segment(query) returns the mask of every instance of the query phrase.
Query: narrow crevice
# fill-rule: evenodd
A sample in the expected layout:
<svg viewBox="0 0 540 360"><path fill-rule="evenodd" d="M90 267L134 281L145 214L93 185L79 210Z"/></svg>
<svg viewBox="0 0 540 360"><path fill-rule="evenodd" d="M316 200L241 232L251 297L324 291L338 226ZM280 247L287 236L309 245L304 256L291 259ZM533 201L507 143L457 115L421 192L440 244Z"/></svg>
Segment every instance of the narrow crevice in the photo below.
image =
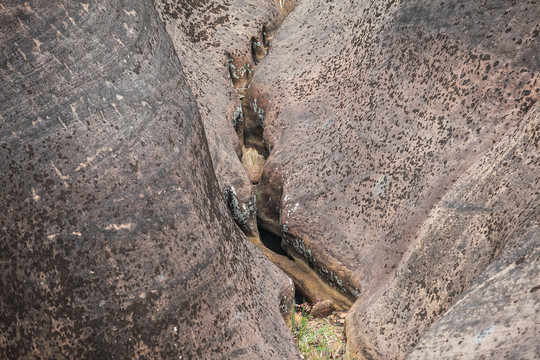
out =
<svg viewBox="0 0 540 360"><path fill-rule="evenodd" d="M267 194L258 186L266 160L270 156L271 148L265 144L263 136L266 112L266 105L261 98L252 98L246 95L255 69L254 64L259 64L267 54L270 46L270 40L275 32L269 33L267 26L263 26L259 34L250 38L250 49L253 63L243 64L236 61L231 55L227 53L227 64L232 85L238 95L242 106L235 111L232 120L242 150L241 161L252 183L257 204L250 211L242 212L242 206L236 199L236 194L233 187L224 192L233 217L239 226L253 243L275 264L291 278L298 292L305 301L314 302L319 299L331 299L335 304L337 308L348 309L354 301L350 296L335 284L337 279L329 279L313 266L313 260L305 251L301 251L285 242L279 214L280 196L276 197L276 191L280 194L282 187L278 182L265 183L264 189L271 191ZM276 206L276 212L258 211L258 207L267 209L270 201L272 210ZM281 1L280 6L284 12L283 5L292 6L290 1ZM255 214L257 220L250 218Z"/></svg>
<svg viewBox="0 0 540 360"><path fill-rule="evenodd" d="M261 189L259 183L266 160L270 156L271 148L263 141L267 105L263 98L246 96L257 65L263 61L271 46L270 42L277 29L273 26L271 32L267 26L262 26L259 33L251 37L249 42L251 59L250 63L241 63L230 54L225 55L232 87L235 89L242 106L237 108L232 118L232 124L237 134L241 150L240 158L253 186L254 197L257 203L254 208L244 212L237 200L234 188L227 189L224 194L234 219L255 246L292 279L296 290L296 302L300 304L307 301L314 302L320 299L329 299L333 301L337 309L347 310L355 300L338 285L339 279L330 278L321 273L321 269L313 266L313 260L309 251L287 243L287 234L283 232L279 216L280 198L275 195L280 192L275 186L282 188L278 181L265 181L264 188ZM287 15L295 4L292 0L278 0L282 13ZM277 208L277 213L260 212L258 208L269 208ZM268 194L259 194L271 190Z"/></svg>
<svg viewBox="0 0 540 360"><path fill-rule="evenodd" d="M266 54L266 50L263 41L252 36L251 41L251 53L254 64L257 65L260 61Z"/></svg>
<svg viewBox="0 0 540 360"><path fill-rule="evenodd" d="M266 25L263 25L262 28L261 37L262 41L265 51L265 56L268 52L270 39L269 38L269 34Z"/></svg>
<svg viewBox="0 0 540 360"><path fill-rule="evenodd" d="M306 295L296 286L295 287L295 294L294 292L295 300L295 304L300 305L305 303L308 302Z"/></svg>
<svg viewBox="0 0 540 360"><path fill-rule="evenodd" d="M283 248L281 244L282 242L282 238L264 229L259 226L258 230L260 239L262 243L266 248L279 255L285 256L292 260L292 258L288 256L287 252Z"/></svg>
<svg viewBox="0 0 540 360"><path fill-rule="evenodd" d="M243 110L242 106L239 106L233 114L232 123L239 140L240 146L240 147L243 146L244 142L244 117ZM240 161L241 160L243 152L239 154Z"/></svg>
<svg viewBox="0 0 540 360"><path fill-rule="evenodd" d="M225 53L228 70L228 76L231 82L232 87L233 87L237 94L239 99L241 100L245 97L249 83L252 77L254 68L250 63L242 64L236 60L234 58L230 53Z"/></svg>
<svg viewBox="0 0 540 360"><path fill-rule="evenodd" d="M266 145L263 138L264 126L265 110L256 98L252 100L248 97L244 97L242 104L244 116L244 125L243 134L244 146L247 148L254 148L267 160L271 150Z"/></svg>

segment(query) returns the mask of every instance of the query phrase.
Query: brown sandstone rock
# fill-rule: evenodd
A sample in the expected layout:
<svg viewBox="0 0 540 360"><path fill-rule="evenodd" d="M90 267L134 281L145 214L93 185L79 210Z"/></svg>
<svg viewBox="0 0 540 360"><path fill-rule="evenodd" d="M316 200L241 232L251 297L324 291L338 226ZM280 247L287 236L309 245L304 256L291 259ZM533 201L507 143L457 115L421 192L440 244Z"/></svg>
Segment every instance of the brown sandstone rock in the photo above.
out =
<svg viewBox="0 0 540 360"><path fill-rule="evenodd" d="M419 231L416 241L402 261L394 277L379 295L355 304L348 317L348 347L353 355L367 352L372 356L383 358L403 358L417 342L420 337L451 305L464 288L475 294L457 301L450 312L458 314L445 321L445 315L440 321L447 326L431 332L456 335L462 331L466 343L471 339L466 335L478 328L458 323L456 317L468 317L471 324L478 318L478 325L490 322L504 325L505 331L517 331L522 328L523 339L517 341L517 335L507 338L516 348L511 352L529 352L535 343L532 329L524 325L531 324L530 313L538 310L538 301L523 295L524 287L533 288L540 275L538 264L533 264L522 272L513 270L506 264L520 257L535 258L540 242L537 229L540 216L539 198L540 188L540 107L536 106L515 128L488 153L477 161L454 185L433 210ZM458 356L461 349L450 351L444 346L435 351L443 342L425 344L417 355L440 351L442 357ZM477 349L479 356L502 347L502 340L484 343ZM505 295L495 293L499 288ZM479 302L481 296L487 297ZM484 315L489 311L491 316Z"/></svg>
<svg viewBox="0 0 540 360"><path fill-rule="evenodd" d="M283 7L280 7L280 2L272 0L209 1L205 2L188 0L153 0L170 36L198 105L206 134L215 171L221 188L229 199L233 215L238 223L247 233L257 236L256 211L252 181L241 163L242 145L238 139L244 140L244 117L241 105L241 98L246 91L248 79L252 76L255 64L264 54L263 38L271 38L278 25L284 19L284 13L291 8L290 1L282 1Z"/></svg>
<svg viewBox="0 0 540 360"><path fill-rule="evenodd" d="M251 182L255 184L259 182L265 162L264 157L260 154L254 148L250 148L244 150L242 157L242 163L247 172Z"/></svg>
<svg viewBox="0 0 540 360"><path fill-rule="evenodd" d="M348 333L351 349L381 358L403 358L423 334L497 256L506 243L521 239L520 227L538 216L532 205L537 196L521 189L531 185L536 195L538 163L526 165L513 154L489 177L481 177L479 160L498 143L502 152L520 123L540 98L538 23L540 7L527 3L463 1L459 3L419 1L331 2L299 2L272 41L268 56L259 64L246 98L249 119L264 122L264 141L270 153L259 184L261 189L259 216L264 227L277 234L284 233L284 244L290 253L304 258L324 278L352 300L361 297L348 319ZM515 171L510 174L504 170L507 165Z"/></svg>
<svg viewBox="0 0 540 360"><path fill-rule="evenodd" d="M118 358L211 359L298 358L298 353L278 309L290 309L292 290L287 278L249 243L233 222L221 198L197 104L170 41L149 1L123 1L108 0L93 3L35 1L23 2L4 1L0 8L0 232L0 359L35 358Z"/></svg>
<svg viewBox="0 0 540 360"><path fill-rule="evenodd" d="M522 236L504 249L500 256L477 278L471 286L423 336L407 359L461 359L465 358L484 359L536 359L540 358L540 344L538 340L540 297L538 293L540 289L540 230L537 224L522 232Z"/></svg>
<svg viewBox="0 0 540 360"><path fill-rule="evenodd" d="M314 317L325 317L329 315L333 312L335 308L334 303L330 300L322 300L313 305L312 310L311 308L310 314Z"/></svg>

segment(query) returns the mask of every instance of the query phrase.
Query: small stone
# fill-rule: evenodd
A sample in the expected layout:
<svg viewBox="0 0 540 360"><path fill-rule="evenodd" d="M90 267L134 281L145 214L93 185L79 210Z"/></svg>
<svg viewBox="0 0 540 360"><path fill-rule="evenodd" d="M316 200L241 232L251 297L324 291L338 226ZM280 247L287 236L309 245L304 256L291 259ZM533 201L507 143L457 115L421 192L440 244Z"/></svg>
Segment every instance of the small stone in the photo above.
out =
<svg viewBox="0 0 540 360"><path fill-rule="evenodd" d="M325 317L331 314L334 309L334 303L330 300L323 300L319 302L315 304L314 304L311 310L311 315L314 317Z"/></svg>
<svg viewBox="0 0 540 360"><path fill-rule="evenodd" d="M265 162L264 157L260 154L253 148L248 148L244 150L242 158L242 163L247 172L251 182L255 184L259 182Z"/></svg>

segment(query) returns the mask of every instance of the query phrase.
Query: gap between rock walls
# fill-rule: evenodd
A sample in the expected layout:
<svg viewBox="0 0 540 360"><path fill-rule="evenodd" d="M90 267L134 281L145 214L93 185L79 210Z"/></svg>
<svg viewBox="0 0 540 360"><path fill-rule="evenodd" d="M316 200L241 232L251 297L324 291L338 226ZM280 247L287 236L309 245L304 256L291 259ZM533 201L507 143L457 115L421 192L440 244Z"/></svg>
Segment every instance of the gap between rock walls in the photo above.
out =
<svg viewBox="0 0 540 360"><path fill-rule="evenodd" d="M271 49L271 40L281 24L276 24L271 31L269 26L262 26L259 33L250 39L251 63L239 63L228 52L225 57L232 86L241 102L241 106L237 108L232 118L232 122L242 148L241 161L255 190L255 199L256 205L252 212L257 212L257 206L261 206L262 200L259 184L265 163L271 152L271 148L265 143L263 135L264 131L265 107L254 99L249 99L246 94L257 65L261 62ZM233 188L225 188L224 193L227 204L238 225L254 245L294 281L297 300L304 299L310 302L314 302L318 300L332 300L336 309L348 311L356 299L348 294L344 293L331 283L323 279L315 268L309 264L308 260L294 251L287 251L283 244L283 230L281 226L281 233L277 234L269 229L262 226L257 214L257 224L248 224L248 220L243 217ZM275 0L281 8L285 18L294 6L294 0Z"/></svg>

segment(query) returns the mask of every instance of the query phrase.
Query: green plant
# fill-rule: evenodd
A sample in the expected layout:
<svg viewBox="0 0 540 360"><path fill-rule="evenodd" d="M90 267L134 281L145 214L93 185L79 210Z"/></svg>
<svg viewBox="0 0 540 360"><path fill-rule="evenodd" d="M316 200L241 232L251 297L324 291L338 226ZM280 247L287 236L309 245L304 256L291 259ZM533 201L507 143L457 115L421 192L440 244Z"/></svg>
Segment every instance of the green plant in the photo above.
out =
<svg viewBox="0 0 540 360"><path fill-rule="evenodd" d="M299 349L305 359L342 359L344 347L342 342L336 332L335 326L331 324L328 319L315 319L303 309L300 314L293 314L291 331Z"/></svg>

